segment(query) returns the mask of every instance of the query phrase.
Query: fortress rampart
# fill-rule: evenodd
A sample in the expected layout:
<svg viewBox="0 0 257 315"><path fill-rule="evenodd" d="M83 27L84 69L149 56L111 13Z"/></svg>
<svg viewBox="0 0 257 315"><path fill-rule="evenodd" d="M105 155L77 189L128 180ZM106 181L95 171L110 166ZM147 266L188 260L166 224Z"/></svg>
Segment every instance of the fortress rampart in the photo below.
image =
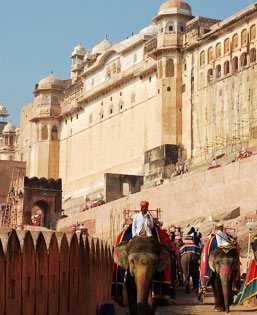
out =
<svg viewBox="0 0 257 315"><path fill-rule="evenodd" d="M194 217L207 217L211 215L216 215L240 207L241 214L255 211L257 207L257 196L256 192L257 178L257 156L255 155L246 159L236 162L228 164L216 169L193 174L189 173L177 178L172 182L142 191L129 196L63 219L58 221L57 226L57 230L62 231L70 231L72 224L79 222L83 222L89 234L114 243L122 228L123 214L124 209L139 209L140 200L148 200L150 204L149 209L161 208L162 211L161 216L165 226L175 223L192 219Z"/></svg>

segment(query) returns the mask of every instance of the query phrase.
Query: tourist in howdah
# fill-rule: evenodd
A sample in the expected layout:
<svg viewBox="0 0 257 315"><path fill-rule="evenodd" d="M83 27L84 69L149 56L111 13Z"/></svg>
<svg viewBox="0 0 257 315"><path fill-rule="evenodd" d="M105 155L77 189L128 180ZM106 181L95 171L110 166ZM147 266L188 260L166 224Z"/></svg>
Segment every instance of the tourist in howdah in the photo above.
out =
<svg viewBox="0 0 257 315"><path fill-rule="evenodd" d="M141 212L135 215L133 219L132 228L132 237L139 236L152 236L152 232L151 230L153 227L154 226L153 221L153 217L149 214L147 213L148 211L149 202L145 201L141 201L140 205L141 209Z"/></svg>

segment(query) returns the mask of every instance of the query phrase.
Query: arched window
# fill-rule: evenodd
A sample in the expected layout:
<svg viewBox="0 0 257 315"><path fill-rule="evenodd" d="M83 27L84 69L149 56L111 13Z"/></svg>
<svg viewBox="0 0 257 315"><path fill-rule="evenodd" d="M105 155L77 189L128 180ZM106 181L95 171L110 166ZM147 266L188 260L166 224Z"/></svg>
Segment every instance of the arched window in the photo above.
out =
<svg viewBox="0 0 257 315"><path fill-rule="evenodd" d="M217 43L216 48L216 58L217 58L221 57L221 43Z"/></svg>
<svg viewBox="0 0 257 315"><path fill-rule="evenodd" d="M245 46L247 43L247 31L245 28L241 33L241 46Z"/></svg>
<svg viewBox="0 0 257 315"><path fill-rule="evenodd" d="M235 34L232 38L232 50L234 50L238 48L238 34Z"/></svg>
<svg viewBox="0 0 257 315"><path fill-rule="evenodd" d="M52 127L51 136L51 140L58 140L58 131L56 126L54 126Z"/></svg>
<svg viewBox="0 0 257 315"><path fill-rule="evenodd" d="M256 49L254 48L253 47L250 51L250 62L255 62L256 60Z"/></svg>
<svg viewBox="0 0 257 315"><path fill-rule="evenodd" d="M100 118L101 121L104 117L104 111L102 109L99 114Z"/></svg>
<svg viewBox="0 0 257 315"><path fill-rule="evenodd" d="M204 65L205 63L205 51L202 51L200 54L200 66Z"/></svg>
<svg viewBox="0 0 257 315"><path fill-rule="evenodd" d="M5 146L8 146L9 145L8 136L5 136L4 138L4 142Z"/></svg>
<svg viewBox="0 0 257 315"><path fill-rule="evenodd" d="M243 53L240 58L240 62L242 68L243 67L247 66L247 53Z"/></svg>
<svg viewBox="0 0 257 315"><path fill-rule="evenodd" d="M59 103L58 97L57 96L53 96L52 103L54 105L58 105Z"/></svg>
<svg viewBox="0 0 257 315"><path fill-rule="evenodd" d="M166 77L174 77L174 63L172 59L168 59L166 62Z"/></svg>
<svg viewBox="0 0 257 315"><path fill-rule="evenodd" d="M48 129L46 125L43 125L41 131L41 140L47 140L48 138Z"/></svg>
<svg viewBox="0 0 257 315"><path fill-rule="evenodd" d="M43 96L43 102L41 103L45 104L49 104L49 97L50 96L47 95Z"/></svg>
<svg viewBox="0 0 257 315"><path fill-rule="evenodd" d="M256 36L256 25L255 24L251 26L250 29L250 41L251 41L255 40Z"/></svg>
<svg viewBox="0 0 257 315"><path fill-rule="evenodd" d="M120 101L119 106L120 111L123 110L124 106L124 102L122 101Z"/></svg>
<svg viewBox="0 0 257 315"><path fill-rule="evenodd" d="M183 94L186 90L186 85L184 83L182 86L182 92Z"/></svg>
<svg viewBox="0 0 257 315"><path fill-rule="evenodd" d="M208 50L208 63L210 63L213 59L213 49L211 46Z"/></svg>
<svg viewBox="0 0 257 315"><path fill-rule="evenodd" d="M213 81L213 69L209 69L207 73L207 82L210 83Z"/></svg>
<svg viewBox="0 0 257 315"><path fill-rule="evenodd" d="M233 71L237 71L238 69L238 58L239 57L235 56L232 61L232 67Z"/></svg>
<svg viewBox="0 0 257 315"><path fill-rule="evenodd" d="M228 75L230 70L229 61L226 61L224 64L224 75Z"/></svg>
<svg viewBox="0 0 257 315"><path fill-rule="evenodd" d="M114 107L115 106L111 105L109 107L109 115L113 115L114 111Z"/></svg>
<svg viewBox="0 0 257 315"><path fill-rule="evenodd" d="M182 21L179 25L179 32L184 33L185 31L185 25Z"/></svg>
<svg viewBox="0 0 257 315"><path fill-rule="evenodd" d="M167 87L167 91L170 92L171 90L171 88L169 87Z"/></svg>
<svg viewBox="0 0 257 315"><path fill-rule="evenodd" d="M159 30L162 34L164 29L165 29L163 24L159 24Z"/></svg>
<svg viewBox="0 0 257 315"><path fill-rule="evenodd" d="M229 38L227 38L226 40L225 38L224 45L224 54L226 54L230 52L230 45Z"/></svg>
<svg viewBox="0 0 257 315"><path fill-rule="evenodd" d="M221 76L221 65L217 65L216 68L216 79L220 78Z"/></svg>
<svg viewBox="0 0 257 315"><path fill-rule="evenodd" d="M90 114L89 117L89 124L93 123L92 122L92 114Z"/></svg>
<svg viewBox="0 0 257 315"><path fill-rule="evenodd" d="M174 26L172 22L168 22L165 29L167 33L168 32L173 32L174 30Z"/></svg>

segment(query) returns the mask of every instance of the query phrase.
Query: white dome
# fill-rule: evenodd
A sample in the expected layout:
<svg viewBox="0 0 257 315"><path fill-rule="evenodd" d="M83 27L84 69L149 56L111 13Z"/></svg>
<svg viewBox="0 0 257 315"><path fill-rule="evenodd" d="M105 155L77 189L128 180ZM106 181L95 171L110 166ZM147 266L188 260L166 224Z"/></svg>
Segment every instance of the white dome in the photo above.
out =
<svg viewBox="0 0 257 315"><path fill-rule="evenodd" d="M59 88L63 88L63 82L56 77L52 74L51 75L39 81L37 89L44 89Z"/></svg>
<svg viewBox="0 0 257 315"><path fill-rule="evenodd" d="M71 58L77 56L84 56L86 53L86 51L80 43L74 48L74 49L72 53Z"/></svg>
<svg viewBox="0 0 257 315"><path fill-rule="evenodd" d="M94 47L92 50L92 54L102 54L109 50L112 46L112 44L108 39L107 35L106 33L104 40L95 46Z"/></svg>
<svg viewBox="0 0 257 315"><path fill-rule="evenodd" d="M3 134L8 133L15 133L16 129L12 122L11 120L7 125L6 124L3 130Z"/></svg>
<svg viewBox="0 0 257 315"><path fill-rule="evenodd" d="M2 103L0 106L0 117L5 117L9 116L9 115L4 105Z"/></svg>
<svg viewBox="0 0 257 315"><path fill-rule="evenodd" d="M158 32L158 26L154 24L150 25L144 28L140 31L140 34L151 36L157 36Z"/></svg>
<svg viewBox="0 0 257 315"><path fill-rule="evenodd" d="M191 8L187 3L181 0L168 0L161 5L160 8L158 15L173 14L182 13L188 15L192 15Z"/></svg>

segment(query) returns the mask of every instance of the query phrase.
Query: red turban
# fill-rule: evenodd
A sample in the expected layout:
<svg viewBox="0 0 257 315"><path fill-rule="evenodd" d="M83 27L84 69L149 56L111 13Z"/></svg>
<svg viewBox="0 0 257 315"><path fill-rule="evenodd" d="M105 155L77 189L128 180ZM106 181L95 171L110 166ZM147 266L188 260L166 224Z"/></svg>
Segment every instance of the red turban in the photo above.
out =
<svg viewBox="0 0 257 315"><path fill-rule="evenodd" d="M149 206L149 202L147 201L141 201L140 204L141 207L148 207Z"/></svg>

